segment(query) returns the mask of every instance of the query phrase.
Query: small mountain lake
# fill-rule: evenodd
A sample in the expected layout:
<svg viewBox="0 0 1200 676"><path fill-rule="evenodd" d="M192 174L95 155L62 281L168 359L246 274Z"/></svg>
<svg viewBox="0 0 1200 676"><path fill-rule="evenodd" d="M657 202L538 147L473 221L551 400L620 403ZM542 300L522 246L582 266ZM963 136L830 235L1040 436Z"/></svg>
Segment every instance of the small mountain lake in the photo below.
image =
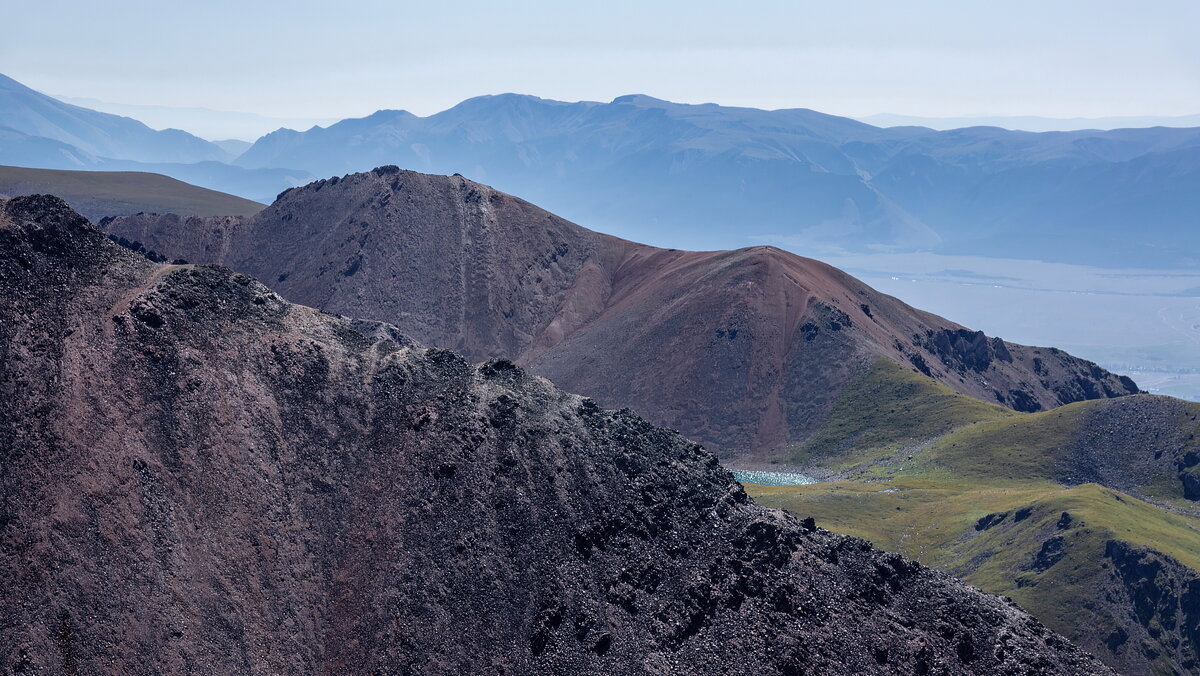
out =
<svg viewBox="0 0 1200 676"><path fill-rule="evenodd" d="M818 482L815 478L802 474L765 471L731 470L735 480L744 483L781 486L790 485L804 485Z"/></svg>

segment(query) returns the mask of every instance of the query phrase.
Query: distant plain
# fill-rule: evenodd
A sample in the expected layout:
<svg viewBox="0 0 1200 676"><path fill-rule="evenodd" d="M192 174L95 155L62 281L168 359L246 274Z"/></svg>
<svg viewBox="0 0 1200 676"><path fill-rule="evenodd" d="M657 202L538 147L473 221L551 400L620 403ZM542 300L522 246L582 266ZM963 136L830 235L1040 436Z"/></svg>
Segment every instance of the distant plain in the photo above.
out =
<svg viewBox="0 0 1200 676"><path fill-rule="evenodd" d="M1039 261L925 254L816 255L854 275L878 289L915 306L1004 339L1026 344L1055 346L1133 378L1146 391L1200 401L1200 270L1107 269Z"/></svg>

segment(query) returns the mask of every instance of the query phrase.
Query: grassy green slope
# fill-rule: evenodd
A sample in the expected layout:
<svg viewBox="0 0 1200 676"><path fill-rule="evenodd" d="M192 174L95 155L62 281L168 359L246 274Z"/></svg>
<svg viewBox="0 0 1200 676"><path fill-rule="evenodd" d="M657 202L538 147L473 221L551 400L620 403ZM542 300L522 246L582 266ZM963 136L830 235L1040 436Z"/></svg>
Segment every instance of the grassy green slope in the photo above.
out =
<svg viewBox="0 0 1200 676"><path fill-rule="evenodd" d="M1086 401L1032 414L1016 412L957 393L931 379L883 358L841 394L829 419L813 438L792 450L791 463L820 475L848 479L879 480L903 477L996 484L1044 481L1068 485L1095 482L1147 499L1193 510L1200 495L1200 404L1150 394ZM1185 488L1187 474L1193 474L1195 487L1190 496Z"/></svg>
<svg viewBox="0 0 1200 676"><path fill-rule="evenodd" d="M1048 625L1127 673L1179 673L1195 666L1196 648L1194 636L1200 617L1187 615L1181 591L1200 582L1200 518L1170 511L1096 484L1064 487L1042 482L998 487L977 483L901 478L886 482L845 482L790 486L747 486L758 502L812 517L829 530L855 535L949 572L986 591L1008 596ZM1183 584L1168 580L1163 572L1139 572L1122 576L1109 548L1115 541L1185 568Z"/></svg>
<svg viewBox="0 0 1200 676"><path fill-rule="evenodd" d="M95 221L103 217L144 212L171 213L200 216L251 215L263 209L264 205L247 199L196 186L159 174L139 172L104 172L34 169L19 167L0 166L0 195L11 197L30 194L45 193L57 195L82 214Z"/></svg>
<svg viewBox="0 0 1200 676"><path fill-rule="evenodd" d="M1127 673L1173 673L1200 668L1200 520L1196 503L1186 497L1184 474L1200 472L1200 405L1149 395L1083 402L1036 414L1022 414L969 398L891 362L882 360L842 394L827 425L807 443L794 449L793 463L847 480L799 486L747 486L758 502L815 517L823 527L860 537L948 571L987 591L1009 596L1041 619Z"/></svg>
<svg viewBox="0 0 1200 676"><path fill-rule="evenodd" d="M1038 531L1045 519L1058 519L1063 511L1076 514L1090 526L1135 545L1158 550L1200 571L1200 517L1170 511L1120 492L1094 484L1066 487L1035 483L997 487L970 483L916 479L898 479L888 482L833 482L794 486L749 486L748 491L761 503L813 516L825 527L867 539L884 547L951 571L990 570L991 563L972 568L967 563L990 550L1006 550L996 563L1015 563L1034 542L1011 534L1002 543L974 536L1000 530L994 527L975 531L976 524L989 515L1008 512L1010 518L1025 507L1034 510L1012 524L1023 523L1021 531ZM1007 594L1003 586L1014 582L994 577L986 587Z"/></svg>
<svg viewBox="0 0 1200 676"><path fill-rule="evenodd" d="M1080 402L1048 411L966 425L937 439L913 459L907 473L935 479L982 481L992 483L1046 480L1064 484L1095 482L1145 498L1187 509L1197 508L1185 489L1185 478L1200 466L1200 404L1152 395L1136 395L1123 398Z"/></svg>
<svg viewBox="0 0 1200 676"><path fill-rule="evenodd" d="M914 470L924 475L982 480L1021 481L1037 478L1049 478L1062 460L1062 452L1069 448L1072 435L1079 425L1088 401L1076 406L1065 406L1038 414L1024 415L1014 419L989 421L954 431L933 443L916 463Z"/></svg>
<svg viewBox="0 0 1200 676"><path fill-rule="evenodd" d="M932 379L912 371L889 359L879 358L870 370L849 385L839 398L827 422L812 439L796 447L790 459L791 464L837 469L846 469L887 457L917 443L931 439L964 425L983 421L1009 418L1020 415L1012 410L960 394Z"/></svg>

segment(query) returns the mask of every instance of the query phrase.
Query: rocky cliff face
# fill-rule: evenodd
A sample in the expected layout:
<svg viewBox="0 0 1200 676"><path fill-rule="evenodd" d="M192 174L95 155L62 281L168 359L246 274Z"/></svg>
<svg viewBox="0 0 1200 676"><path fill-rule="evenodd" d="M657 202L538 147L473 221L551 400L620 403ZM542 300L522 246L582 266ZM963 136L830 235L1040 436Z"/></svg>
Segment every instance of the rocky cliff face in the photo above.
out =
<svg viewBox="0 0 1200 676"><path fill-rule="evenodd" d="M1075 401L1137 392L1135 384L1058 350L1013 345L914 309L829 266L770 247L704 253L657 249L590 232L525 202L460 177L430 176L384 166L371 172L321 181L282 194L275 204L249 220L211 220L139 215L106 223L108 231L172 258L225 264L265 281L288 299L330 311L392 322L421 342L459 350L472 359L508 357L570 391L592 396L604 406L630 406L656 423L679 429L736 462L784 456L783 448L808 438L821 426L845 385L882 355L935 378L958 391L1024 411L1040 410Z"/></svg>
<svg viewBox="0 0 1200 676"><path fill-rule="evenodd" d="M386 325L358 322L290 304L250 278L213 266L158 265L107 240L55 198L31 197L0 203L0 569L8 572L0 594L0 669L6 673L484 673L515 674L1098 673L1103 667L1014 607L905 560L753 504L712 455L675 433L653 427L628 411L608 412L500 359L475 367L451 351L420 348Z"/></svg>
<svg viewBox="0 0 1200 676"><path fill-rule="evenodd" d="M1132 546L1124 541L1112 540L1106 544L1105 556L1111 564L1111 573L1096 593L1097 601L1121 608L1122 625L1102 640L1120 662L1136 668L1148 663L1159 672L1173 671L1177 667L1188 674L1200 667L1200 656L1195 652L1200 643L1200 574L1163 553Z"/></svg>

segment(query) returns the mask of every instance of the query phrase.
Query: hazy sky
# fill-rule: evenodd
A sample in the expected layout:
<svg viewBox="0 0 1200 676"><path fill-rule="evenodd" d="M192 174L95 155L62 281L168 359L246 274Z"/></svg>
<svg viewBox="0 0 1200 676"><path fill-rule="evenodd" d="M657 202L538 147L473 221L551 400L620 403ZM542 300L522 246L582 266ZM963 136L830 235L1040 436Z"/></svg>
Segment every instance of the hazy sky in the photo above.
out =
<svg viewBox="0 0 1200 676"><path fill-rule="evenodd" d="M1057 2L1053 0L810 2L703 1L510 2L373 0L261 2L257 0L206 0L202 2L39 0L5 2L0 71L44 92L125 103L197 106L278 116L333 117L361 116L381 108L401 108L425 115L475 95L512 91L565 100L607 100L625 93L645 93L672 100L773 108L806 107L848 116L885 112L917 115L1022 114L1051 116L1178 115L1200 113L1200 0Z"/></svg>

